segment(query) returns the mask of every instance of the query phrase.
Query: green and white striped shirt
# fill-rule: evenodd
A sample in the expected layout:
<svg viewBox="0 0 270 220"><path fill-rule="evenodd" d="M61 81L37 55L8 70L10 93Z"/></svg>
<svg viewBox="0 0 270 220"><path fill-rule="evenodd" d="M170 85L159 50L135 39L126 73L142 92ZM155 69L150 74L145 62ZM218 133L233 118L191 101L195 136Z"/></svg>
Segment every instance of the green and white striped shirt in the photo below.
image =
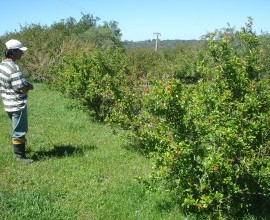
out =
<svg viewBox="0 0 270 220"><path fill-rule="evenodd" d="M27 103L27 93L23 94L19 92L19 89L26 86L28 83L25 78L22 74L18 66L14 61L10 60L3 60L0 64L0 89L3 102L5 111L8 112L20 111L20 110L24 109Z"/></svg>

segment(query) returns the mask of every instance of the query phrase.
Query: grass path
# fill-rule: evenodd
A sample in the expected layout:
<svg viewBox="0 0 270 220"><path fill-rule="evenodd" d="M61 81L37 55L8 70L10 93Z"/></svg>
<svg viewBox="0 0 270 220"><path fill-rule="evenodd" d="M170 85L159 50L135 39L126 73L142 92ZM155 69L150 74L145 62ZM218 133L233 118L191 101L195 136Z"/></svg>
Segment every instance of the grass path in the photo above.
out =
<svg viewBox="0 0 270 220"><path fill-rule="evenodd" d="M1 104L0 119L0 204L0 219L36 219L40 220L61 219L151 219L182 219L176 207L170 205L164 194L157 192L149 192L137 181L136 177L149 175L151 168L151 164L149 160L141 155L124 147L124 134L114 134L108 126L91 122L84 112L74 107L75 102L65 98L60 94L49 90L48 86L41 84L37 84L29 96L29 132L27 136L30 155L36 159L35 163L29 165L20 163L14 161L10 140L10 122Z"/></svg>

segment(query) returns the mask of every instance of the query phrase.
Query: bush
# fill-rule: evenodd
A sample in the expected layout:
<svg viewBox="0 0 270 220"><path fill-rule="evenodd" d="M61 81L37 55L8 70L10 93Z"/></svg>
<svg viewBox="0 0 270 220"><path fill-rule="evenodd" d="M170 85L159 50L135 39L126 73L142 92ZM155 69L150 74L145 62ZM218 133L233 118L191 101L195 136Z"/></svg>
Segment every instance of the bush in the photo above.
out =
<svg viewBox="0 0 270 220"><path fill-rule="evenodd" d="M164 181L167 188L185 211L199 213L202 218L209 217L214 219L237 218L249 213L269 214L270 195L269 191L270 187L269 177L270 139L269 129L270 115L269 109L270 105L269 92L267 85L260 77L262 66L260 59L260 48L258 39L251 29L252 25L248 23L246 27L238 31L227 30L211 34L206 39L209 46L204 60L198 62L198 71L202 77L196 85L183 85L178 79L160 83L152 88L143 103L145 108L140 119L140 127L136 133L141 144L146 148L151 151L155 158L156 172L154 176L156 180Z"/></svg>
<svg viewBox="0 0 270 220"><path fill-rule="evenodd" d="M101 121L106 121L126 127L127 127L131 118L137 113L140 106L136 103L140 100L137 94L138 87L136 85L136 81L129 75L129 71L126 65L126 59L122 49L117 47L104 49L98 48L91 48L87 49L83 52L80 50L72 52L64 56L59 60L58 65L51 66L50 74L55 76L53 84L55 87L67 95L73 98L79 99L81 102L95 118Z"/></svg>
<svg viewBox="0 0 270 220"><path fill-rule="evenodd" d="M49 73L48 68L52 65L57 64L59 58L72 51L75 51L79 47L83 50L84 47L90 47L94 44L110 43L111 41L115 44L120 44L120 31L117 27L117 23L112 21L101 26L96 25L99 18L95 18L91 15L87 14L82 16L79 21L71 17L67 19L63 19L59 22L56 22L50 26L43 26L39 24L33 24L22 27L20 31L7 34L1 38L2 43L1 48L4 47L4 42L8 39L13 38L21 41L29 48L22 60L20 60L23 72L29 75L32 80L40 82L49 82L53 79Z"/></svg>

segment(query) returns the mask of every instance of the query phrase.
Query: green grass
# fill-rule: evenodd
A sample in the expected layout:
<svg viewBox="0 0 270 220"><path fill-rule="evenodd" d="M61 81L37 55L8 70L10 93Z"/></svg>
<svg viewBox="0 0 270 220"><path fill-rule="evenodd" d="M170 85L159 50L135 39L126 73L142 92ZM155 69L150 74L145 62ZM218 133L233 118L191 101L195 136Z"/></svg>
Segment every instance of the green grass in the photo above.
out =
<svg viewBox="0 0 270 220"><path fill-rule="evenodd" d="M10 138L11 128L10 122L1 104L0 119L1 124L0 129L1 134L0 139L0 219L58 219L154 219L184 219L177 208L172 204L165 193L149 191L135 179L139 177L147 177L151 172L151 162L142 155L125 147L125 132L115 134L109 126L91 122L87 114L78 108L74 108L76 102L65 98L62 94L52 91L45 84L35 84L35 90L30 92L28 112L29 116L29 131L27 135L29 155L37 160L32 164L24 164L14 160Z"/></svg>

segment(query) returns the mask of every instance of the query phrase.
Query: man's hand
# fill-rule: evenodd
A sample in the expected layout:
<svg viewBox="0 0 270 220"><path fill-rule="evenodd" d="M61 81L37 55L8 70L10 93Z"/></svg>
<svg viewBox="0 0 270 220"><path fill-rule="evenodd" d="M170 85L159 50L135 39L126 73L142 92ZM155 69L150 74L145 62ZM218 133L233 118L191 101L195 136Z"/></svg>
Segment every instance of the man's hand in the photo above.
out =
<svg viewBox="0 0 270 220"><path fill-rule="evenodd" d="M29 83L30 84L28 84L25 86L19 89L19 92L23 94L28 92L29 90L33 90L34 88L34 86L33 85Z"/></svg>

